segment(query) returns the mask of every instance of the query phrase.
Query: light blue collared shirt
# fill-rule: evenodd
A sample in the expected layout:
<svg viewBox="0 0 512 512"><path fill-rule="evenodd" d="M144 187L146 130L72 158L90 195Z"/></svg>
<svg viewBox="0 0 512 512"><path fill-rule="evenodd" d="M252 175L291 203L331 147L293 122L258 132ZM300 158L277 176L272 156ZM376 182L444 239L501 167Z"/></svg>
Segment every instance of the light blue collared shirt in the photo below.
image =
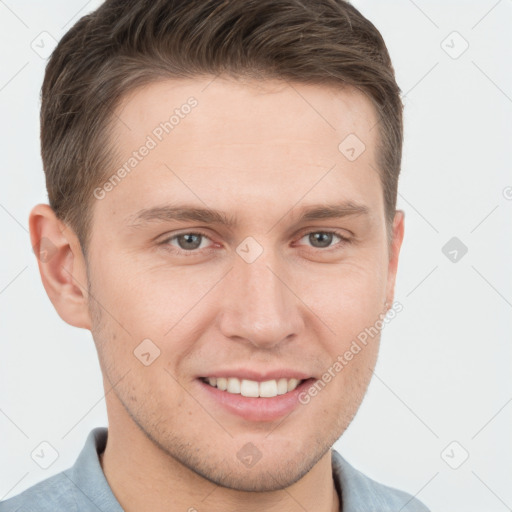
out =
<svg viewBox="0 0 512 512"><path fill-rule="evenodd" d="M99 455L105 449L108 432L107 427L97 427L90 432L82 450L73 466L36 484L17 495L0 503L0 512L125 512L113 494L100 465ZM341 497L341 512L431 512L420 501L405 492L381 484L369 478L354 468L336 451L332 449L332 457L333 477L338 493Z"/></svg>

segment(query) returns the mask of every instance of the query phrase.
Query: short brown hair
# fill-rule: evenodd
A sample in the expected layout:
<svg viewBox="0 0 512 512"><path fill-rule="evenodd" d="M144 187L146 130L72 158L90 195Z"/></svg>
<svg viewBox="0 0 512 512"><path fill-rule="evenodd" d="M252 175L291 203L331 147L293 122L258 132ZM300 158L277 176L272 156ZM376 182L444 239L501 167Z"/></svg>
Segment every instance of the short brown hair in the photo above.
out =
<svg viewBox="0 0 512 512"><path fill-rule="evenodd" d="M355 7L343 0L107 0L95 11L81 18L63 37L53 52L46 68L42 89L41 124L41 150L50 205L57 216L75 231L85 255L89 243L94 196L92 191L111 174L115 158L115 147L109 138L115 119L114 110L126 93L156 80L226 74L235 77L288 80L292 82L357 87L371 99L379 119L377 164L383 190L388 233L394 217L403 143L403 107L390 58L381 34Z"/></svg>

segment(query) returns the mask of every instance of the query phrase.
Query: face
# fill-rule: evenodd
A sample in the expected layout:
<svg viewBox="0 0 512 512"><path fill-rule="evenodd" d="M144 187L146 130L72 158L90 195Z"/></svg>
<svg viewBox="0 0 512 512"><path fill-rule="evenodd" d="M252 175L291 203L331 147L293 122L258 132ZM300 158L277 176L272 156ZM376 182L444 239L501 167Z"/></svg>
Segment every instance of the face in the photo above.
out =
<svg viewBox="0 0 512 512"><path fill-rule="evenodd" d="M273 490L293 483L309 471L347 428L363 399L377 357L378 335L311 396L301 403L312 385L318 383L364 329L374 325L392 298L402 219L395 218L393 247L387 245L382 189L376 170L376 117L369 100L356 89L336 90L321 86L265 82L241 82L219 79L156 82L127 96L117 111L118 121L113 132L119 166L128 165L108 185L97 191L88 263L91 327L107 387L116 386L107 396L109 423L116 422L119 429L136 427L162 453L216 484L240 490ZM355 160L352 152L338 148L351 132L366 148ZM245 394L280 395L248 398L239 393L238 381ZM171 128L164 124L175 113Z"/></svg>

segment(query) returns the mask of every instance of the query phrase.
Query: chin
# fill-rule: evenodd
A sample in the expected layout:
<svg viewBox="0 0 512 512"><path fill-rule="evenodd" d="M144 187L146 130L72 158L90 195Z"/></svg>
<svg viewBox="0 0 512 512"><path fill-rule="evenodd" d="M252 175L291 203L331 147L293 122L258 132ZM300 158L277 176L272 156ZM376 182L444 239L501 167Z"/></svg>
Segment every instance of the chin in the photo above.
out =
<svg viewBox="0 0 512 512"><path fill-rule="evenodd" d="M292 485L303 477L311 468L314 464L309 467L295 464L295 461L284 461L280 457L281 465L276 464L275 461L269 461L265 464L261 461L258 462L258 467L240 469L239 464L227 471L222 471L216 470L204 472L196 471L200 475L211 482L222 487L231 489L242 492L269 492L281 490Z"/></svg>

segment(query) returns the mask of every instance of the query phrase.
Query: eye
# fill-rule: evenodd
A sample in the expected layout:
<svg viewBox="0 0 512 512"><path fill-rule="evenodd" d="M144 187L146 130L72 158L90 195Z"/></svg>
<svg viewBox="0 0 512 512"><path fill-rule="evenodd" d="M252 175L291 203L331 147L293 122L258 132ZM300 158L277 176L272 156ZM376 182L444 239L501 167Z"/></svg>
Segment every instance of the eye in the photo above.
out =
<svg viewBox="0 0 512 512"><path fill-rule="evenodd" d="M307 241L311 244L313 248L318 249L329 249L333 248L332 244L333 240L339 239L338 245L342 245L349 242L349 239L337 231L312 231L302 236L301 240L307 238Z"/></svg>
<svg viewBox="0 0 512 512"><path fill-rule="evenodd" d="M205 251L215 250L208 246L207 241L212 241L205 233L199 232L182 232L184 233L175 234L163 240L159 245L179 256L193 256L198 255ZM324 250L323 252L330 250L334 250L351 241L338 231L328 230L326 231L312 231L304 234L299 240L307 239L313 249ZM340 240L338 242L333 244L336 240Z"/></svg>
<svg viewBox="0 0 512 512"><path fill-rule="evenodd" d="M204 242L210 238L205 234L200 232L185 232L183 233L177 234L167 238L159 243L166 248L175 252L179 255L193 255L206 248ZM171 248L167 247L171 245Z"/></svg>

